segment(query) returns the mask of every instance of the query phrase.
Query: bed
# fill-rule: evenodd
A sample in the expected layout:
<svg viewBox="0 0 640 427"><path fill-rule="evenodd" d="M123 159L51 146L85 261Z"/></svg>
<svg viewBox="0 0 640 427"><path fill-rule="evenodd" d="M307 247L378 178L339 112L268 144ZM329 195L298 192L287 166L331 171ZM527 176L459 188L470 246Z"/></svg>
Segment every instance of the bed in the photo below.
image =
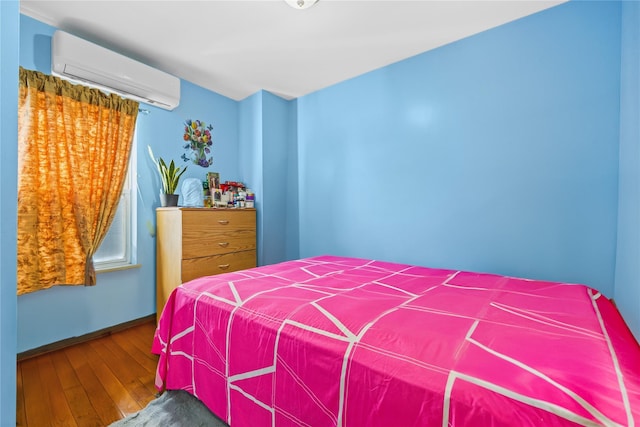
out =
<svg viewBox="0 0 640 427"><path fill-rule="evenodd" d="M193 280L178 287L171 295L158 323L152 351L160 355L155 385L161 390L187 390L233 427L290 426L403 426L640 426L640 348L612 303L598 292L582 285L528 280L497 275L437 269L346 257L320 256Z"/></svg>

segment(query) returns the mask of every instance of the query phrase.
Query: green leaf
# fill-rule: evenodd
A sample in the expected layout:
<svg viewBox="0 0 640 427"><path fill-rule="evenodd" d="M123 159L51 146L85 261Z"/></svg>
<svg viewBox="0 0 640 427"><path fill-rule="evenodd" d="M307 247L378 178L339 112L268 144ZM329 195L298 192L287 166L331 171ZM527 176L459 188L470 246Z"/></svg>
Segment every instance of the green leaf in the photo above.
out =
<svg viewBox="0 0 640 427"><path fill-rule="evenodd" d="M181 168L176 166L174 161L172 159L168 167L165 161L161 158L156 159L150 146L148 146L148 151L151 158L155 163L162 182L163 192L166 194L175 194L180 177L186 172L187 167Z"/></svg>

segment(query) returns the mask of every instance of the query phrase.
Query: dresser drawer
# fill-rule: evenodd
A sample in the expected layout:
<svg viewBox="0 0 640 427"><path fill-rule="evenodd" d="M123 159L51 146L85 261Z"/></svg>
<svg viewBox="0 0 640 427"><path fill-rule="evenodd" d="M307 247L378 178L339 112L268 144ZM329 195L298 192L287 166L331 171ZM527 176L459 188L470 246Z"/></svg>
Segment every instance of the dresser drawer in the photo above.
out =
<svg viewBox="0 0 640 427"><path fill-rule="evenodd" d="M156 275L156 310L159 317L172 291L182 283L196 278L256 267L256 209L223 209L184 207L162 207L157 209Z"/></svg>
<svg viewBox="0 0 640 427"><path fill-rule="evenodd" d="M256 238L255 219L255 211L234 211L183 211L182 254L183 258L193 258L223 254L230 252L249 250L255 249Z"/></svg>
<svg viewBox="0 0 640 427"><path fill-rule="evenodd" d="M182 281L183 283L199 277L207 276L236 271L256 267L256 250L249 250L234 253L187 259L182 259Z"/></svg>

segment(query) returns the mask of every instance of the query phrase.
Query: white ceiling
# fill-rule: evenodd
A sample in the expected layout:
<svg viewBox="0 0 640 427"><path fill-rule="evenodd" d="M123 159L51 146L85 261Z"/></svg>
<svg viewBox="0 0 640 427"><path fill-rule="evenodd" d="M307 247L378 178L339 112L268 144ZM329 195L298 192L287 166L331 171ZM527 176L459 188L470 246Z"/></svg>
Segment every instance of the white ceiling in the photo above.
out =
<svg viewBox="0 0 640 427"><path fill-rule="evenodd" d="M99 0L75 1L45 0L39 1L21 0L21 12L29 16L133 58L181 78L236 100L240 100L262 89L289 99L295 98L482 31L559 4L565 1L522 0L412 1L321 0L310 9L296 10L287 5L284 0L134 1Z"/></svg>

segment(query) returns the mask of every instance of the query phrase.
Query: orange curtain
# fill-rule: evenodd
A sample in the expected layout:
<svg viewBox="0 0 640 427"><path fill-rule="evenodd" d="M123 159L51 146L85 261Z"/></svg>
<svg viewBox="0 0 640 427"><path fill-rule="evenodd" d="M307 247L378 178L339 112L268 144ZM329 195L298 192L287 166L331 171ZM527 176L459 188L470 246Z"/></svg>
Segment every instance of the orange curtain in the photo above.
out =
<svg viewBox="0 0 640 427"><path fill-rule="evenodd" d="M127 170L139 103L78 85L73 85L63 80L21 67L19 87L18 172L18 295L48 288L55 285L94 285L96 280L92 257L105 235L115 215Z"/></svg>

